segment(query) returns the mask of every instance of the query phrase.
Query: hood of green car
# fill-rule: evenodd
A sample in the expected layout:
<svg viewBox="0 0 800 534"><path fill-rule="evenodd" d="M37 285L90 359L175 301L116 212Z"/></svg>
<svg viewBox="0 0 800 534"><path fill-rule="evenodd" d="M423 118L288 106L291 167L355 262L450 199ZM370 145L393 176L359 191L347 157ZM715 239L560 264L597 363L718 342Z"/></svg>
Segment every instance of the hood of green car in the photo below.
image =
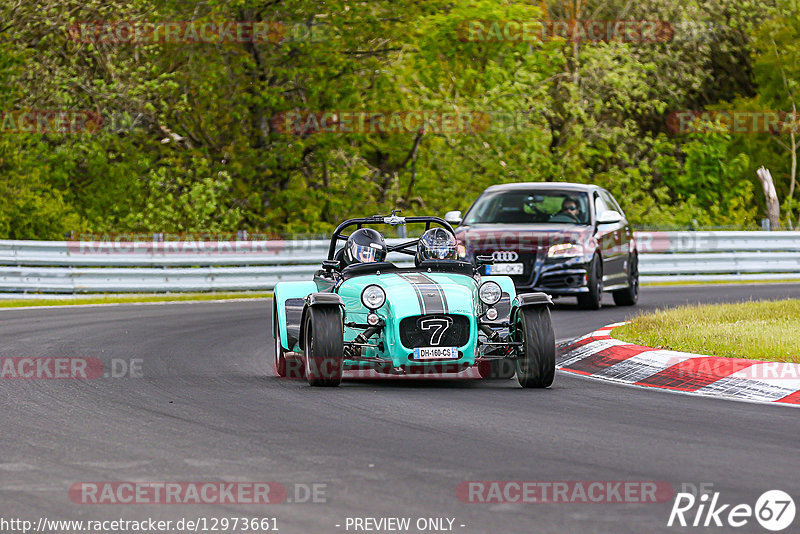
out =
<svg viewBox="0 0 800 534"><path fill-rule="evenodd" d="M386 302L378 311L379 315L396 318L417 315L449 313L453 314L474 315L478 312L477 284L474 278L462 274L419 272L374 274L355 277L342 282L337 291L343 300L348 315L367 315L368 309L361 303L361 294L364 288L373 284L380 286L386 293Z"/></svg>

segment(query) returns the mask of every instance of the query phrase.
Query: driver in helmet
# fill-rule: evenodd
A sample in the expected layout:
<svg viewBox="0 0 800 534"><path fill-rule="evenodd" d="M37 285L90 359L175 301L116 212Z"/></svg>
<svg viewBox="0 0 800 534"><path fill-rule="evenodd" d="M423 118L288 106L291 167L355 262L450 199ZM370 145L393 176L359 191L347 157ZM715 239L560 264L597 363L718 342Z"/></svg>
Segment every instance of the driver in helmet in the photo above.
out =
<svg viewBox="0 0 800 534"><path fill-rule="evenodd" d="M373 229L367 228L363 228L355 231L348 237L344 250L343 258L345 265L351 265L359 263L365 263L382 262L386 260L387 250L385 240L381 233Z"/></svg>
<svg viewBox="0 0 800 534"><path fill-rule="evenodd" d="M457 241L454 235L443 228L438 227L427 230L423 233L418 242L417 251L415 257L415 263L418 267L422 261L429 260L457 260Z"/></svg>

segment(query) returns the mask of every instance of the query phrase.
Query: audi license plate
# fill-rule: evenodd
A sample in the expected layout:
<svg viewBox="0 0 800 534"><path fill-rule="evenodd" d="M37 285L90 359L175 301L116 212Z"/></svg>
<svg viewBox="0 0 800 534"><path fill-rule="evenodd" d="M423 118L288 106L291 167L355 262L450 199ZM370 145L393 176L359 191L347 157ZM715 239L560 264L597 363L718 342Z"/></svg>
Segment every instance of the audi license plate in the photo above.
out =
<svg viewBox="0 0 800 534"><path fill-rule="evenodd" d="M523 275L523 263L499 263L486 266L486 275Z"/></svg>
<svg viewBox="0 0 800 534"><path fill-rule="evenodd" d="M458 351L456 347L422 347L422 348L413 348L413 359L418 360L451 359L459 359Z"/></svg>

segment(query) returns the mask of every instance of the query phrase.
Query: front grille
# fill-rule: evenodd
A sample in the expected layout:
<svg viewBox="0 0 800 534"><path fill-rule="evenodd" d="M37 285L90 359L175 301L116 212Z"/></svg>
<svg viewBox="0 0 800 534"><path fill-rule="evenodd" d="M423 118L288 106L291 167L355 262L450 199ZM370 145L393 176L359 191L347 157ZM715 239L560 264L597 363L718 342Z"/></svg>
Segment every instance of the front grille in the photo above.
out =
<svg viewBox="0 0 800 534"><path fill-rule="evenodd" d="M412 316L402 319L400 323L400 339L403 346L409 348L438 346L445 347L460 347L465 345L469 342L470 334L470 322L468 317L462 315L446 314L432 314L430 315ZM424 325L429 329L422 329L423 321L431 320ZM442 330L450 319L449 325L443 332Z"/></svg>
<svg viewBox="0 0 800 534"><path fill-rule="evenodd" d="M570 269L558 269L544 272L536 286L548 289L559 289L578 288L584 286L586 271L577 267Z"/></svg>
<svg viewBox="0 0 800 534"><path fill-rule="evenodd" d="M537 255L534 251L533 253L520 253L517 262L523 262L523 275L512 275L511 277L515 284L516 285L526 285L530 284L534 276Z"/></svg>
<svg viewBox="0 0 800 534"><path fill-rule="evenodd" d="M541 287L554 289L559 288L581 287L583 284L583 276L569 273L553 273L555 274L543 276L539 284Z"/></svg>

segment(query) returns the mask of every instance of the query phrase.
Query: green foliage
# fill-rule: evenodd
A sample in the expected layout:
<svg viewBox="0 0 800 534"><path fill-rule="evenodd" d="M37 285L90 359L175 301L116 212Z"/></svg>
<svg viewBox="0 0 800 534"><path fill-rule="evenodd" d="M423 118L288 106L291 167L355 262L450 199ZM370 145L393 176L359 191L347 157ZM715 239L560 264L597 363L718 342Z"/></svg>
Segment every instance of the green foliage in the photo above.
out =
<svg viewBox="0 0 800 534"><path fill-rule="evenodd" d="M65 232L229 232L244 228L253 232L324 233L346 216L379 213L399 206L408 215L466 208L488 185L512 181L570 181L599 183L613 192L634 223L646 225L748 225L759 217L763 204L753 169L762 164L774 166L780 194L785 196L790 184L785 149L768 136L673 135L667 131L665 115L678 109L738 105L788 106L800 76L797 19L789 7L752 0L661 0L522 3L510 0L317 1L211 0L199 4L164 0L46 0L0 4L0 110L43 109L91 110L103 114L104 126L97 134L43 135L0 133L0 237L58 238ZM86 42L71 38L67 29L80 21L267 21L285 30L283 40L254 43L140 43ZM676 28L676 38L666 43L470 40L464 30L472 22L533 21L543 19L666 20ZM338 132L302 133L281 130L284 113L420 111L475 113L487 119L473 131Z"/></svg>

